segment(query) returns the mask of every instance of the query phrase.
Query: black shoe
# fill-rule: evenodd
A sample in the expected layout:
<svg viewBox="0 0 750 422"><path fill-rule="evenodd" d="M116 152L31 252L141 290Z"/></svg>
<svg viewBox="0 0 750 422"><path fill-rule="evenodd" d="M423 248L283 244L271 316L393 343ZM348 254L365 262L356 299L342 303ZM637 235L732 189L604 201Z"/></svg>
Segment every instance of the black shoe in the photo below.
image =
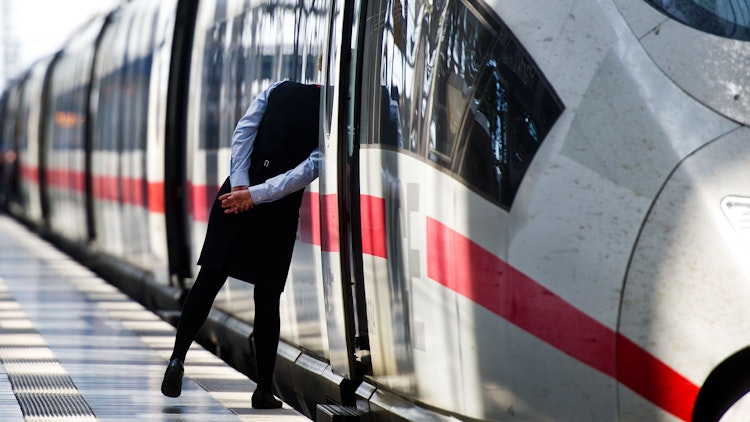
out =
<svg viewBox="0 0 750 422"><path fill-rule="evenodd" d="M184 370L184 366L182 361L176 358L171 360L170 360L165 373L161 388L161 392L166 396L171 397L179 397L181 393L181 387Z"/></svg>
<svg viewBox="0 0 750 422"><path fill-rule="evenodd" d="M263 391L258 388L257 387L252 396L252 407L255 409L277 409L282 407L282 402L275 398L273 394L267 393Z"/></svg>

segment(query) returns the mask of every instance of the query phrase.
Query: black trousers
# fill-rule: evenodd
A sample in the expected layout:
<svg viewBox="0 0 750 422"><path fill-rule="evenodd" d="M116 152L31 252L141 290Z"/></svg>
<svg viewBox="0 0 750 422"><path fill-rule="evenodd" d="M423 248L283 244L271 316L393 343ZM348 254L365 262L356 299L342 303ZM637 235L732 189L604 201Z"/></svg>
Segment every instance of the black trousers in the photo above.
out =
<svg viewBox="0 0 750 422"><path fill-rule="evenodd" d="M254 290L255 316L252 338L255 351L258 380L258 387L265 392L272 392L272 380L278 346L280 329L280 320L279 311L281 291L272 284L256 284ZM193 286L187 296L183 306L171 359L177 358L184 361L189 347L196 337L198 332L206 320L216 296L226 281L228 276L226 272L216 271L206 267L202 267Z"/></svg>

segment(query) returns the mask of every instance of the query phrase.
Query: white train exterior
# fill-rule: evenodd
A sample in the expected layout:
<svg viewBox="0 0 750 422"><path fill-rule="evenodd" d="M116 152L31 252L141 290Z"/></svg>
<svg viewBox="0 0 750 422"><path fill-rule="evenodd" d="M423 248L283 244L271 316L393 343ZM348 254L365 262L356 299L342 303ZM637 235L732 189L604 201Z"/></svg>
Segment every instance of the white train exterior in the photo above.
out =
<svg viewBox="0 0 750 422"><path fill-rule="evenodd" d="M185 289L189 288L206 227L209 206L228 171L232 129L254 96L274 80L287 79L322 85L320 146L324 158L320 178L306 190L294 258L282 304L282 340L275 380L278 394L315 420L356 408L359 420L616 421L745 421L749 414L750 321L745 308L750 299L750 129L750 75L750 10L742 1L582 0L370 0L288 0L277 2L238 0L133 1L90 23L57 54L38 63L2 95L0 204L9 212L65 246L165 318L173 318ZM251 377L252 285L229 280L201 337Z"/></svg>

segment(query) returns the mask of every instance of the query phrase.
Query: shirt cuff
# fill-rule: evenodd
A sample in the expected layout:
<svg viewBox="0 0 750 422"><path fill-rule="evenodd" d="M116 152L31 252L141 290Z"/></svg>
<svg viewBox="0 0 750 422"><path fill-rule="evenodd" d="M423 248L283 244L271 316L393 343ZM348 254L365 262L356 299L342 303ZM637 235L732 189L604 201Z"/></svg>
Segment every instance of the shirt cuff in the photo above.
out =
<svg viewBox="0 0 750 422"><path fill-rule="evenodd" d="M231 187L242 186L249 186L249 178L246 171L239 171L230 175L230 183Z"/></svg>
<svg viewBox="0 0 750 422"><path fill-rule="evenodd" d="M266 184L262 184L249 187L249 191L254 204L260 204L266 202L268 197Z"/></svg>

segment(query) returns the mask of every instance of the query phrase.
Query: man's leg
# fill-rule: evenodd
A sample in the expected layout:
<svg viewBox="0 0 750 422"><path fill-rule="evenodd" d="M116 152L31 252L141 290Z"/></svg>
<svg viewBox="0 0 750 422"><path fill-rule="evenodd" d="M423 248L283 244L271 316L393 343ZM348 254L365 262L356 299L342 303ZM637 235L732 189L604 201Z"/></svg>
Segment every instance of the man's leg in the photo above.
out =
<svg viewBox="0 0 750 422"><path fill-rule="evenodd" d="M202 266L194 284L190 290L183 305L177 331L172 355L170 359L178 359L184 362L188 349L196 337L198 332L205 322L215 299L225 282L228 276L226 274L203 267Z"/></svg>
<svg viewBox="0 0 750 422"><path fill-rule="evenodd" d="M280 327L279 309L281 292L272 286L260 285L255 285L254 291L255 313L255 318L253 326L253 337L256 359L258 379L258 388L263 394L256 392L253 397L253 408L278 408L282 403L273 398L272 387L272 381L279 339Z"/></svg>
<svg viewBox="0 0 750 422"><path fill-rule="evenodd" d="M208 316L214 300L227 278L227 274L202 267L183 305L172 354L162 384L162 394L171 397L178 397L181 393L181 387L184 368L184 361L188 350Z"/></svg>

